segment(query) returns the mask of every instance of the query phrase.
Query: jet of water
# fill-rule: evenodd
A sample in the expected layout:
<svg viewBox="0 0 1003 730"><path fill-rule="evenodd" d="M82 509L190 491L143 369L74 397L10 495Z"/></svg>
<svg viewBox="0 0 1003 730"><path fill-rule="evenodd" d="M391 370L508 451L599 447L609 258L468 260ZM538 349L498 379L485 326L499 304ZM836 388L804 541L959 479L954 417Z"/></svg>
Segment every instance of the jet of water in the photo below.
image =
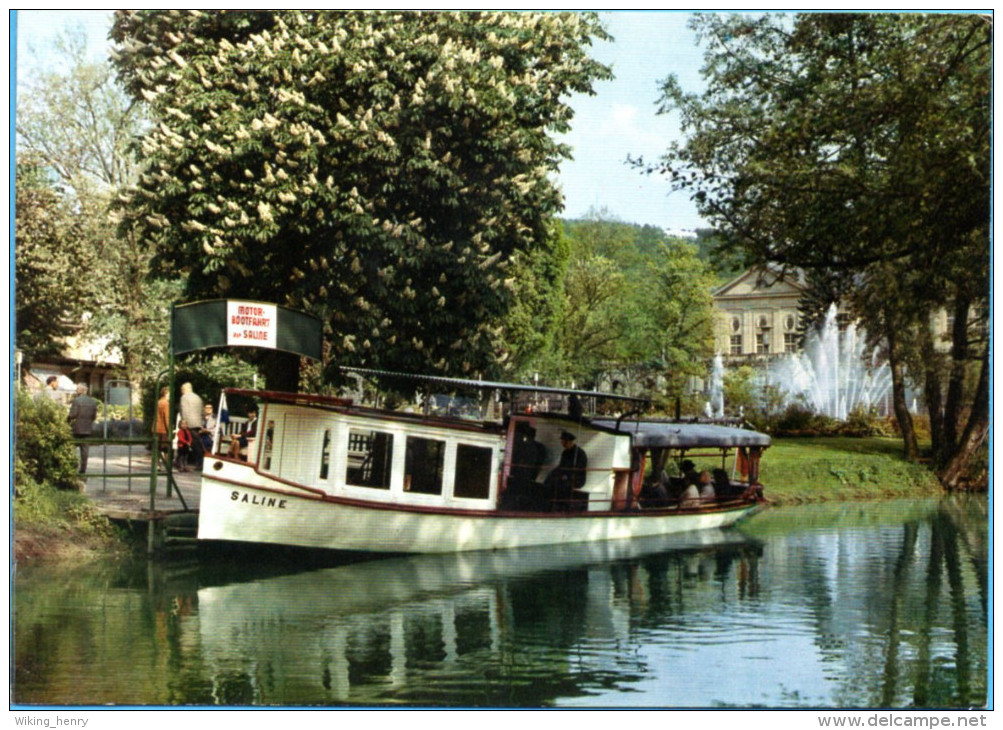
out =
<svg viewBox="0 0 1003 730"><path fill-rule="evenodd" d="M887 363L879 362L876 351L866 352L866 336L851 323L842 334L838 326L836 305L832 304L821 328L807 335L803 352L789 354L771 366L771 383L784 398L784 405L799 401L815 412L844 421L858 407L869 407L880 403L887 395L891 387L891 374Z"/></svg>

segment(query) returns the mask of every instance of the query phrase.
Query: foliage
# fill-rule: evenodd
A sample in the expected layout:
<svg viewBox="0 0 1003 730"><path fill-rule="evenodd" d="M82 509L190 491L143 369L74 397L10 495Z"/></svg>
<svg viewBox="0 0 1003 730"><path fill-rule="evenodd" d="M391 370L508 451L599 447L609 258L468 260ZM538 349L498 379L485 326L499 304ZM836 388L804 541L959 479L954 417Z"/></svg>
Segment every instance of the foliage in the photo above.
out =
<svg viewBox="0 0 1003 730"><path fill-rule="evenodd" d="M223 296L272 300L322 316L329 330L332 361L409 370L488 374L495 369L501 322L511 299L513 257L538 247L550 235L549 221L562 202L550 175L570 151L548 135L567 131L573 112L562 99L574 92L590 93L593 82L611 74L584 54L592 38L606 38L594 14L239 11L117 12L112 33L118 71L132 96L147 103L155 123L139 144L147 169L123 206L124 221L157 250L156 269L160 276L185 275L187 299Z"/></svg>
<svg viewBox="0 0 1003 730"><path fill-rule="evenodd" d="M676 396L682 394L690 377L706 378L708 363L713 356L714 332L713 303L711 294L714 278L707 266L698 258L696 246L681 242L663 244L660 249L660 255L648 264L648 275L641 286L644 311L650 313L651 321L646 339L655 348L657 367L668 381L667 392Z"/></svg>
<svg viewBox="0 0 1003 730"><path fill-rule="evenodd" d="M56 180L65 208L63 214L72 226L72 239L62 245L82 248L88 255L87 263L63 268L72 283L72 294L51 299L51 308L61 310L55 315L75 323L81 334L108 341L110 346L120 349L129 378L137 383L164 358L168 301L177 294L177 284L147 282L150 249L128 229L117 233L115 222L109 215L109 204L116 190L134 181L137 166L127 147L145 123L139 109L116 83L110 64L87 61L85 36L70 32L57 38L53 49L47 49L65 69L57 71L37 71L19 81L16 127L18 147ZM34 285L31 275L18 276L18 289ZM17 237L18 254L32 245L26 236Z"/></svg>
<svg viewBox="0 0 1003 730"><path fill-rule="evenodd" d="M723 392L725 405L733 414L739 412L751 413L753 408L758 404L759 400L757 396L755 387L756 371L748 365L740 366L726 369L723 379Z"/></svg>
<svg viewBox="0 0 1003 730"><path fill-rule="evenodd" d="M716 225L729 249L742 252L750 264L775 264L820 272L818 279L838 286L872 338L880 339L892 372L894 405L908 456L918 453L905 398L905 372L910 360L914 374L923 372L927 401L936 421L934 450L946 485L988 432L988 353L981 312L988 310L988 248L992 19L973 15L801 14L794 16L700 16L694 26L708 45L704 70L709 85L701 96L685 93L672 76L664 83L662 111L679 111L687 140L671 147L658 167L670 174L677 188L691 192L701 212ZM938 374L924 366L931 356L930 319L944 306L955 315L949 366ZM960 422L967 403L971 406L967 423Z"/></svg>
<svg viewBox="0 0 1003 730"><path fill-rule="evenodd" d="M254 389L258 383L257 370L250 364L226 355L214 354L209 356L195 355L176 365L175 372L176 391L174 395L176 405L180 396L180 385L190 381L193 390L202 400L204 404L212 404L216 411L221 391L225 388ZM151 433L156 411L160 388L168 385L166 377L155 382L151 378L145 383L140 396L140 400L143 422ZM242 411L249 403L234 401L228 403L235 414Z"/></svg>
<svg viewBox="0 0 1003 730"><path fill-rule="evenodd" d="M509 356L505 364L518 376L528 377L538 370L553 351L557 325L563 312L563 291L569 256L569 244L560 221L554 220L554 232L538 246L514 259L511 271L513 281L513 302L505 320L505 349Z"/></svg>
<svg viewBox="0 0 1003 730"><path fill-rule="evenodd" d="M33 398L28 391L18 388L16 396L15 467L15 490L19 496L24 489L43 488L76 489L78 461L69 425L66 419L67 409L42 395Z"/></svg>
<svg viewBox="0 0 1003 730"><path fill-rule="evenodd" d="M713 352L713 328L711 290L714 280L707 265L699 257L696 246L680 239L672 239L655 227L627 224L610 218L606 212L592 210L586 219L564 222L570 252L563 282L563 300L555 320L552 348L532 364L549 379L591 385L602 379L643 385L644 392L660 401L663 408L674 409L675 400L683 396L689 376L706 377L708 364Z"/></svg>
<svg viewBox="0 0 1003 730"><path fill-rule="evenodd" d="M89 270L94 258L79 233L79 223L67 202L46 176L46 170L38 159L25 154L18 161L16 168L15 239L15 322L18 347L25 352L28 360L58 353L68 337L77 331L78 323L90 301L86 282L80 282L80 272Z"/></svg>

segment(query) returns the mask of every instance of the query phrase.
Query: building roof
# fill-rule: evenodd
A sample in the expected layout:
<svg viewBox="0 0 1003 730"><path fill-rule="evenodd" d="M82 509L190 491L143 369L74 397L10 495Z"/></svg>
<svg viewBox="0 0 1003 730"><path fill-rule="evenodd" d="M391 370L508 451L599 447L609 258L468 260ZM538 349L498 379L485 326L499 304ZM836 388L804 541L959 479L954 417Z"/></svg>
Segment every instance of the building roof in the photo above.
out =
<svg viewBox="0 0 1003 730"><path fill-rule="evenodd" d="M803 272L799 269L792 271L782 272L779 267L768 266L750 268L713 292L714 298L732 298L747 297L754 298L768 296L800 296L805 289Z"/></svg>

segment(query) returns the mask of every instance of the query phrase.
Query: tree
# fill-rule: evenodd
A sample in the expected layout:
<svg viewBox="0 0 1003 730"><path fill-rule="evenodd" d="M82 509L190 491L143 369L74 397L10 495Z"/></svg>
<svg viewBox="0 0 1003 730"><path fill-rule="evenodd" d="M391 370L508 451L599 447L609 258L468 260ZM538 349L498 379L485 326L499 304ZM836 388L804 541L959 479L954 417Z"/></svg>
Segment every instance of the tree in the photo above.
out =
<svg viewBox="0 0 1003 730"><path fill-rule="evenodd" d="M117 12L112 32L120 77L134 97L147 103L155 123L139 144L146 169L122 213L157 250L156 267L161 276L185 275L187 298L237 297L273 300L320 315L327 324L332 361L408 370L488 374L497 368L502 319L511 299L510 265L516 253L530 251L549 235L549 220L562 203L550 175L570 151L549 135L568 130L573 111L561 99L573 92L591 92L593 82L611 75L584 53L592 39L606 37L593 13L436 13L252 11L214 12Z"/></svg>
<svg viewBox="0 0 1003 730"><path fill-rule="evenodd" d="M570 254L570 246L560 221L553 220L554 232L538 246L514 259L510 274L513 281L513 301L504 322L505 364L513 374L523 379L537 373L555 350L555 332L563 310L564 282Z"/></svg>
<svg viewBox="0 0 1003 730"><path fill-rule="evenodd" d="M793 16L702 16L694 25L708 45L704 73L709 85L701 96L686 94L671 76L663 87L663 111L680 111L687 140L670 148L662 161L651 167L671 174L676 188L690 191L703 214L715 223L729 249L742 251L748 263L798 267L850 284L844 296L872 337L879 339L893 368L895 409L910 457L917 452L904 399L906 363L929 335L930 319L943 307L954 313L947 395L938 397L941 375L926 377L927 405L942 424L934 450L944 484L956 485L957 475L988 432L987 352L976 312L988 311L988 262L991 21L974 15L805 14Z"/></svg>
<svg viewBox="0 0 1003 730"><path fill-rule="evenodd" d="M549 356L534 363L537 369L552 379L593 384L603 375L644 384L647 391L661 390L671 402L683 394L690 376L705 377L713 352L712 273L698 257L696 247L680 239L669 239L663 231L650 226L638 226L611 219L606 211L591 211L586 219L565 222L571 256L563 279L563 304L558 308Z"/></svg>
<svg viewBox="0 0 1003 730"><path fill-rule="evenodd" d="M108 208L117 191L135 182L138 170L128 147L145 124L139 108L116 82L110 64L87 61L86 40L82 33L71 32L57 38L53 56L63 61L61 70L37 72L19 83L16 127L18 147L45 167L58 183L59 192L66 200L66 214L74 219L74 243L92 252L87 267L74 270L77 293L89 292L86 325L82 323L80 309L66 312L86 334L109 337L111 345L123 353L123 363L131 381L139 382L165 358L168 304L177 290L169 283L148 282L150 248L130 230L117 231Z"/></svg>
<svg viewBox="0 0 1003 730"><path fill-rule="evenodd" d="M25 352L29 360L58 354L66 344L65 338L77 332L83 314L92 302L88 288L79 273L89 270L93 262L92 254L79 234L79 222L63 197L46 175L47 168L29 155L22 155L16 166L15 191L15 330L18 347Z"/></svg>
<svg viewBox="0 0 1003 730"><path fill-rule="evenodd" d="M713 273L698 257L698 248L694 245L676 241L673 245L662 244L660 256L649 263L648 285L643 289L651 296L646 307L652 314L651 343L657 354L657 362L662 375L668 384L667 393L672 399L683 396L688 381L691 377L706 378L710 361L714 354L714 323L712 291L715 281Z"/></svg>

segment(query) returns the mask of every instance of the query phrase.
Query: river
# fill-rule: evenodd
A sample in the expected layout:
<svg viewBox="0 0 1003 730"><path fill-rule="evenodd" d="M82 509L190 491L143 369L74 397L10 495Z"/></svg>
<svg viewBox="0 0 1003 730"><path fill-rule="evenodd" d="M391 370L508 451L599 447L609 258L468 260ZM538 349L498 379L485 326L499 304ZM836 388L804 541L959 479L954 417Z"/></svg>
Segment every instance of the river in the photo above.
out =
<svg viewBox="0 0 1003 730"><path fill-rule="evenodd" d="M822 708L970 708L987 703L988 644L988 514L986 498L934 501L819 505L766 510L733 530L705 532L633 543L358 561L320 567L257 556L194 552L166 561L131 560L83 567L21 566L14 577L12 704L67 706L304 706Z"/></svg>

